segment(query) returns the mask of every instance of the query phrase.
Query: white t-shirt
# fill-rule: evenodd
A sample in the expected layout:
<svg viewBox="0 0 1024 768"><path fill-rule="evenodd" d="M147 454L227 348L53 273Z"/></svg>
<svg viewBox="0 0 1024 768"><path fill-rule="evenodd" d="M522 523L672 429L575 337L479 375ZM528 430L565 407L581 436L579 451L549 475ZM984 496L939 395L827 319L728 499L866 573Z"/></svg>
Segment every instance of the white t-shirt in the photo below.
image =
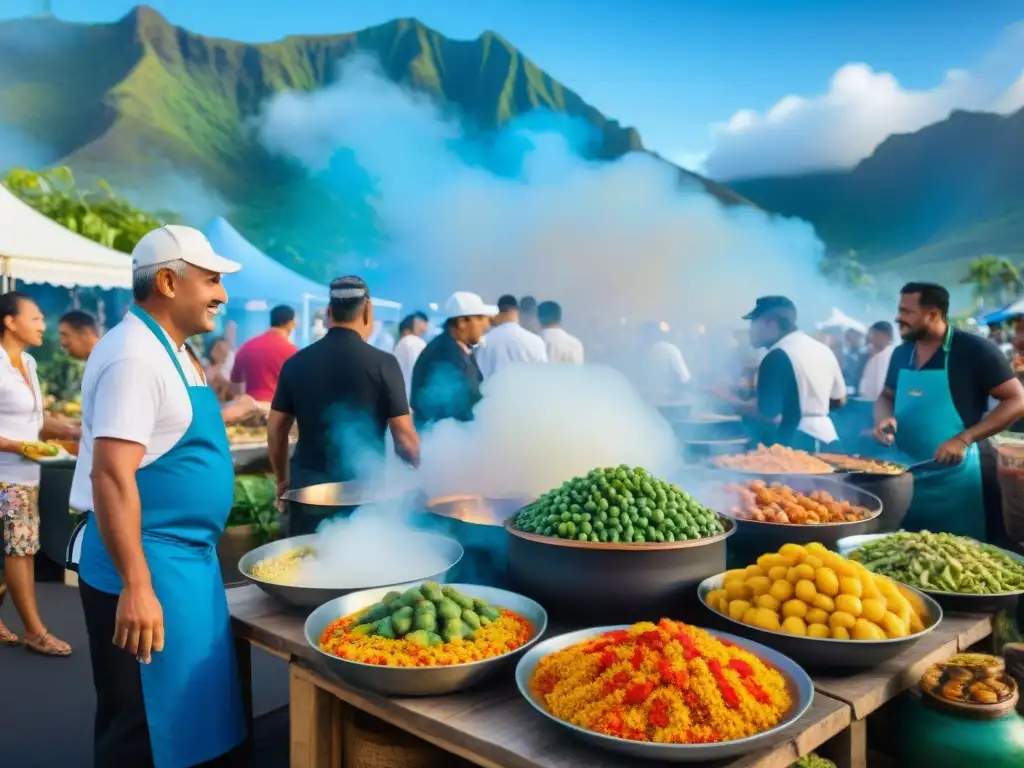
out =
<svg viewBox="0 0 1024 768"><path fill-rule="evenodd" d="M37 373L35 360L27 353L22 353L22 360L32 384L30 389L21 373L12 363L5 350L0 346L0 437L21 442L39 440L43 422L42 395ZM40 474L40 465L18 454L0 452L0 481L35 486L39 484Z"/></svg>
<svg viewBox="0 0 1024 768"><path fill-rule="evenodd" d="M862 377L857 390L857 399L875 401L884 389L887 373L893 352L896 347L895 343L891 344L884 349L869 358L863 370Z"/></svg>
<svg viewBox="0 0 1024 768"><path fill-rule="evenodd" d="M412 333L401 338L395 346L393 353L398 361L405 382L407 398L410 394L413 369L418 358L426 346L426 341Z"/></svg>
<svg viewBox="0 0 1024 768"><path fill-rule="evenodd" d="M581 341L561 328L554 327L542 329L540 334L545 343L548 361L552 363L563 363L580 365L584 363L584 349Z"/></svg>
<svg viewBox="0 0 1024 768"><path fill-rule="evenodd" d="M677 393L680 386L688 383L692 378L680 349L674 344L668 341L656 341L647 351L644 357L642 375L642 388L652 396L659 397L670 397Z"/></svg>
<svg viewBox="0 0 1024 768"><path fill-rule="evenodd" d="M186 432L193 419L189 395L178 371L161 342L141 319L129 312L121 322L102 337L88 359L82 383L82 432L77 463L71 489L70 506L80 512L93 509L92 483L90 478L94 439L99 438L115 438L144 445L146 449L141 466L148 465L169 451ZM175 352L182 370L191 386L203 385L204 381L196 370L183 344ZM174 342L165 334L173 349Z"/></svg>
<svg viewBox="0 0 1024 768"><path fill-rule="evenodd" d="M516 322L508 321L494 328L485 335L483 344L477 346L475 353L477 362L482 374L485 379L493 375L504 366L514 363L548 363L547 351L544 340L539 336L528 331Z"/></svg>

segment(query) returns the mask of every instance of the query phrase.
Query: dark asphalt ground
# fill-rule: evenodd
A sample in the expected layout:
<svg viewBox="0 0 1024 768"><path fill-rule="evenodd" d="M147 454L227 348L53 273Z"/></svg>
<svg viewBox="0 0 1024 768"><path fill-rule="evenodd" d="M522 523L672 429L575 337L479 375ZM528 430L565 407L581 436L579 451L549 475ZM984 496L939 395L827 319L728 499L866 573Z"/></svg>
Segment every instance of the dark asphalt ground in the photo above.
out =
<svg viewBox="0 0 1024 768"><path fill-rule="evenodd" d="M57 583L40 583L38 587L38 599L43 618L52 634L72 644L74 654L67 658L46 658L19 648L0 647L0 767L5 768L92 768L92 728L95 703L84 620L77 590ZM286 663L264 652L253 649L254 711L256 715L256 746L252 763L253 768L285 768L288 764L288 675ZM14 631L22 635L22 627L9 598L0 609L0 617Z"/></svg>

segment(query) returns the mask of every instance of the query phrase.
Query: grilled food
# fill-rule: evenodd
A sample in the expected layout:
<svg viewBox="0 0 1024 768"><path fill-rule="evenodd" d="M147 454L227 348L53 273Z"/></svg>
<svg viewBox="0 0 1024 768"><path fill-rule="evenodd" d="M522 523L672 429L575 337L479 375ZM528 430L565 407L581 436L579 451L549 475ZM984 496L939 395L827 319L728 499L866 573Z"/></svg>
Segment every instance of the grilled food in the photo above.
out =
<svg viewBox="0 0 1024 768"><path fill-rule="evenodd" d="M905 472L906 468L898 464L859 457L840 454L826 454L820 453L816 456L841 470L878 474L893 475L899 475Z"/></svg>
<svg viewBox="0 0 1024 768"><path fill-rule="evenodd" d="M867 519L872 513L866 507L855 505L847 501L837 500L827 492L819 490L804 494L780 483L767 484L759 479L745 484L733 483L725 486L723 491L731 497L730 515L738 519L772 523L807 525L830 523L854 522Z"/></svg>
<svg viewBox="0 0 1024 768"><path fill-rule="evenodd" d="M777 444L770 447L759 445L755 450L740 454L716 457L712 462L720 468L760 474L829 474L835 471L832 465L806 452L792 449Z"/></svg>

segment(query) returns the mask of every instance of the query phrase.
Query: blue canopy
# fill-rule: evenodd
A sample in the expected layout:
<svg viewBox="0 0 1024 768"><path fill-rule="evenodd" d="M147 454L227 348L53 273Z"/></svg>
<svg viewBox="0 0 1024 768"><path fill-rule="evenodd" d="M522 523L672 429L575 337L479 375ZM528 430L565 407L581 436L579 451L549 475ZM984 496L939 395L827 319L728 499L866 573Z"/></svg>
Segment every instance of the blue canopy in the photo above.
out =
<svg viewBox="0 0 1024 768"><path fill-rule="evenodd" d="M982 315L977 318L977 322L983 325L987 325L995 323L1000 323L1018 316L1024 315L1024 299L1019 299L1014 302L998 310Z"/></svg>

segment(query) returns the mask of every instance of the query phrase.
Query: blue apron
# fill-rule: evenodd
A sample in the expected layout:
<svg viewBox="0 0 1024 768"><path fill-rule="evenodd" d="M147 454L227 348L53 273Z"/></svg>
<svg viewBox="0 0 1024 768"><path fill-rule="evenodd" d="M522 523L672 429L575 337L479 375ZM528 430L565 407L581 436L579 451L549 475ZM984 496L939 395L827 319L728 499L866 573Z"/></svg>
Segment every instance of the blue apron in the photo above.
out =
<svg viewBox="0 0 1024 768"><path fill-rule="evenodd" d="M951 327L943 344L944 364L942 369L928 370L901 369L898 374L893 415L897 424L896 447L914 463L931 460L939 445L963 431L965 426L954 404L949 386L948 363L953 332ZM975 444L969 447L962 462L944 469L915 476L912 504L903 524L904 528L915 531L926 529L935 532L946 532L985 540L985 526L979 446ZM916 353L916 347L910 359L913 367Z"/></svg>
<svg viewBox="0 0 1024 768"><path fill-rule="evenodd" d="M218 401L211 387L190 385L164 332L148 314L133 304L130 310L148 326L165 348L187 388L193 415L188 430L170 451L135 473L141 501L143 549L151 572L154 590L164 612L165 649L152 655L152 663L140 665L144 702L155 768L187 768L216 758L232 750L246 738L246 724L225 591L215 550L232 506L234 482L233 465ZM120 594L123 584L107 553L95 525L85 525L78 568L81 579L94 588L112 594Z"/></svg>

